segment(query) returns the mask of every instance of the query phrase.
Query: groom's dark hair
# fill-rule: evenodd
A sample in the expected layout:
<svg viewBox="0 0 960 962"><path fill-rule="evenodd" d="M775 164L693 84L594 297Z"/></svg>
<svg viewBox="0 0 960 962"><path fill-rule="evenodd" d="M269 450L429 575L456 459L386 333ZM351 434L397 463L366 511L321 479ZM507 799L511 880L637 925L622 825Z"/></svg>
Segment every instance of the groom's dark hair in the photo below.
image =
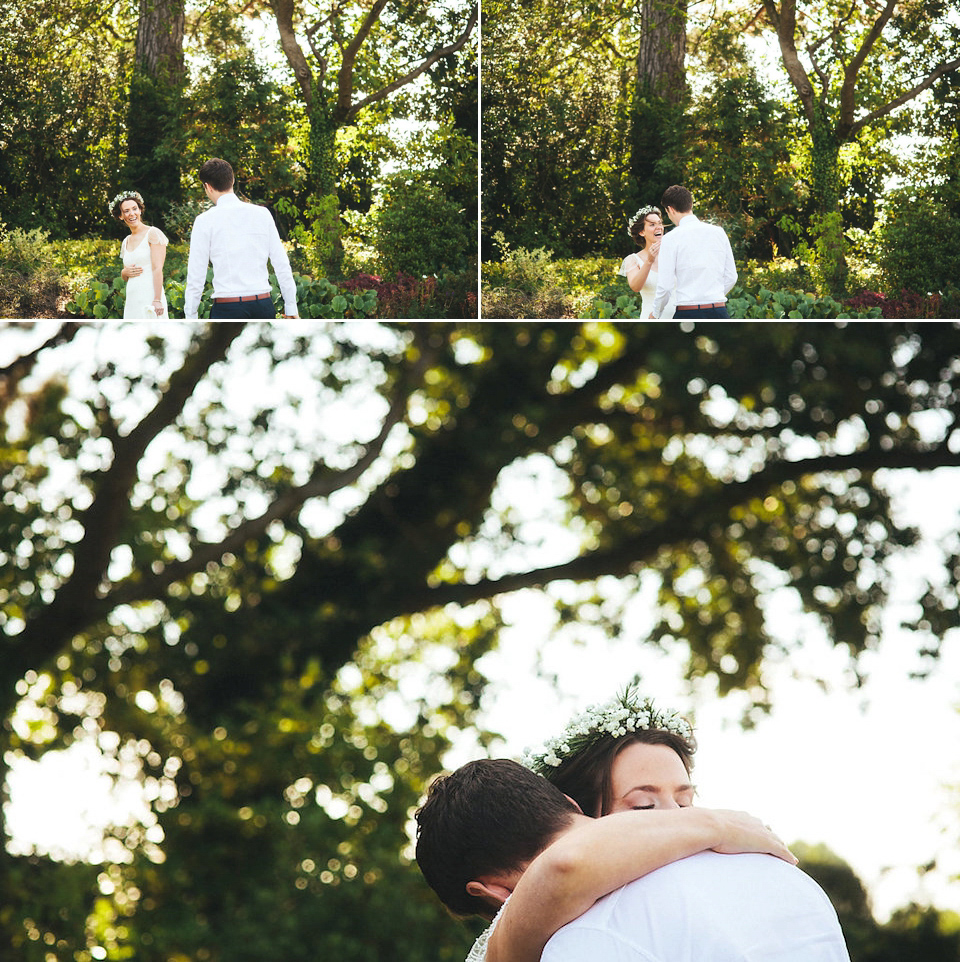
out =
<svg viewBox="0 0 960 962"><path fill-rule="evenodd" d="M663 193L661 203L664 208L668 207L672 207L680 213L687 213L692 211L692 193L686 188L679 185L671 185Z"/></svg>
<svg viewBox="0 0 960 962"><path fill-rule="evenodd" d="M491 917L496 911L485 898L468 894L466 884L483 876L523 870L566 827L577 810L574 804L544 778L510 759L482 759L468 763L447 776L439 776L432 784L425 802L415 815L418 826L416 856L421 872L442 901L455 915Z"/></svg>
<svg viewBox="0 0 960 962"><path fill-rule="evenodd" d="M199 172L200 182L208 184L216 190L222 192L230 190L235 180L233 168L228 161L218 158L212 158L204 163Z"/></svg>

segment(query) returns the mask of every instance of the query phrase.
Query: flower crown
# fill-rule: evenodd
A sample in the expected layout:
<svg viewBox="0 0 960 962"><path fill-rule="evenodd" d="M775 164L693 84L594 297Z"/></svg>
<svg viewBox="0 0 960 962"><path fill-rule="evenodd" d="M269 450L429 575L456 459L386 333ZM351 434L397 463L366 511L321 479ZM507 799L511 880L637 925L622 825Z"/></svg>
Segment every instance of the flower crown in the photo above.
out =
<svg viewBox="0 0 960 962"><path fill-rule="evenodd" d="M135 199L142 210L146 207L142 197L137 191L131 190L126 190L119 193L111 200L108 206L109 213L113 215L115 206L124 200L129 199Z"/></svg>
<svg viewBox="0 0 960 962"><path fill-rule="evenodd" d="M655 213L662 218L662 213L658 207L651 205L639 209L628 221L628 235L632 237L632 227L639 221L643 221L647 215Z"/></svg>
<svg viewBox="0 0 960 962"><path fill-rule="evenodd" d="M623 692L606 703L591 706L573 718L561 734L549 740L537 751L526 750L521 760L524 766L542 775L551 768L557 768L565 758L579 753L606 736L618 738L634 732L653 729L667 731L687 740L693 736L692 726L676 712L656 708L650 698L640 698L634 681Z"/></svg>

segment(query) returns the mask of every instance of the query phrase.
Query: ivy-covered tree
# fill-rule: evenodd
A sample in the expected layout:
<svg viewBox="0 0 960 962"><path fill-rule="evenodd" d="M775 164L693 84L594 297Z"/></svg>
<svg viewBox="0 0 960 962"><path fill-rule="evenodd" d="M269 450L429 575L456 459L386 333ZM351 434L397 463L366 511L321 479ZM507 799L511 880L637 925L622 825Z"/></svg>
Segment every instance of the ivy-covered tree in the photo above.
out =
<svg viewBox="0 0 960 962"><path fill-rule="evenodd" d="M35 757L87 737L141 780L155 820L113 832L124 857L110 857L92 894L90 871L0 852L0 943L26 962L85 950L157 961L183 955L214 960L379 956L460 958L470 933L451 928L408 862L408 814L453 736L474 724L483 681L473 664L498 639L500 594L559 581L586 582L602 595L601 577L657 579L661 606L651 640L674 639L688 649L688 675L714 679L720 693L742 688L762 707L766 651L803 640L770 633L761 600L772 582L791 588L853 657L876 644L893 559L917 537L892 514L883 472L960 467L956 422L960 394L957 326L904 324L548 324L224 325L68 325L48 335L5 329L0 374L0 532L1 758ZM554 474L573 549L548 557L515 519L503 473L534 464ZM945 629L956 624L960 544L942 545L943 570L916 600L916 641L932 664ZM63 909L38 915L36 892L61 881ZM592 617L587 606L562 606L564 618ZM603 609L615 631L616 605Z"/></svg>
<svg viewBox="0 0 960 962"><path fill-rule="evenodd" d="M328 274L339 276L342 257L339 235L339 201L336 190L336 132L352 125L361 112L416 82L438 63L459 53L467 44L477 23L479 4L460 3L439 8L380 0L371 3L332 3L325 17L291 0L270 0L269 6L278 26L282 50L295 76L300 98L310 128L304 160L307 187L317 219L317 229L325 235L329 251L325 257ZM298 37L305 36L310 48L306 52Z"/></svg>
<svg viewBox="0 0 960 962"><path fill-rule="evenodd" d="M840 159L841 148L876 128L896 131L896 112L934 86L938 81L960 70L958 10L955 0L930 0L914 4L895 0L863 5L848 2L808 3L803 0L763 0L763 11L777 38L783 64L798 99L810 145L810 179L815 211L813 227L823 278L830 292L838 297L846 293L847 263L840 204L843 188ZM911 127L908 114L903 115L906 133ZM917 56L904 58L904 50L917 51Z"/></svg>

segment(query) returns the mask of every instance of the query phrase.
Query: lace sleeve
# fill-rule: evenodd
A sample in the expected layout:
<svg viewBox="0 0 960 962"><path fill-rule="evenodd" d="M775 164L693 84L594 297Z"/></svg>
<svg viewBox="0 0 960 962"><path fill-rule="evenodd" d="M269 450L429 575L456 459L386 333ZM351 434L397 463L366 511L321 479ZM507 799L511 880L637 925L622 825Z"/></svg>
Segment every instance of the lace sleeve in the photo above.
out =
<svg viewBox="0 0 960 962"><path fill-rule="evenodd" d="M159 244L166 245L169 243L168 239L164 233L154 226L149 227L147 241L152 244Z"/></svg>
<svg viewBox="0 0 960 962"><path fill-rule="evenodd" d="M492 922L480 935L476 940L469 953L465 962L485 962L487 945L490 937L507 903L506 900Z"/></svg>

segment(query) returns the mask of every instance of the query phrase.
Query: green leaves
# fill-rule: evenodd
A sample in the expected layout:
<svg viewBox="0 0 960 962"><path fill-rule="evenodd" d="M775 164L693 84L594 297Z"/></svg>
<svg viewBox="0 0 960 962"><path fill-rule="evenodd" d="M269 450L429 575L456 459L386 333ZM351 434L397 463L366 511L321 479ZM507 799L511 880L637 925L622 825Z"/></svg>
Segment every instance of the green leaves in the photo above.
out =
<svg viewBox="0 0 960 962"><path fill-rule="evenodd" d="M916 543L917 533L896 518L885 485L893 472L959 466L954 425L960 390L956 325L836 323L620 324L598 319L581 323L75 326L45 349L15 359L0 451L0 636L6 660L4 754L62 748L79 738L96 739L110 764L124 763L152 802L143 824L116 826L94 907L89 876L64 874L63 914L42 923L9 871L0 930L9 943L24 939L22 918L71 948L85 938L147 962L166 962L172 954L229 962L279 955L293 962L324 958L460 958L471 934L448 921L410 864L408 821L426 782L465 731L487 745L492 735L474 730L484 679L476 664L501 638L500 594L569 581L582 588L558 594L557 631L612 636L623 629L627 601L641 587L657 597L648 641L688 652L688 674L766 704L764 661L772 643L790 651L803 629L771 625L765 602L774 588L785 589L852 654L876 646L897 557ZM917 645L934 660L938 635L956 620L958 545L943 545L941 571L915 598ZM300 297L332 312L366 309L370 296L298 277ZM511 479L529 474L550 504L549 530L525 524ZM815 309L804 298L763 287L750 296L785 313ZM12 719L21 698L31 699L35 724ZM627 313L635 302L620 293L608 305Z"/></svg>

